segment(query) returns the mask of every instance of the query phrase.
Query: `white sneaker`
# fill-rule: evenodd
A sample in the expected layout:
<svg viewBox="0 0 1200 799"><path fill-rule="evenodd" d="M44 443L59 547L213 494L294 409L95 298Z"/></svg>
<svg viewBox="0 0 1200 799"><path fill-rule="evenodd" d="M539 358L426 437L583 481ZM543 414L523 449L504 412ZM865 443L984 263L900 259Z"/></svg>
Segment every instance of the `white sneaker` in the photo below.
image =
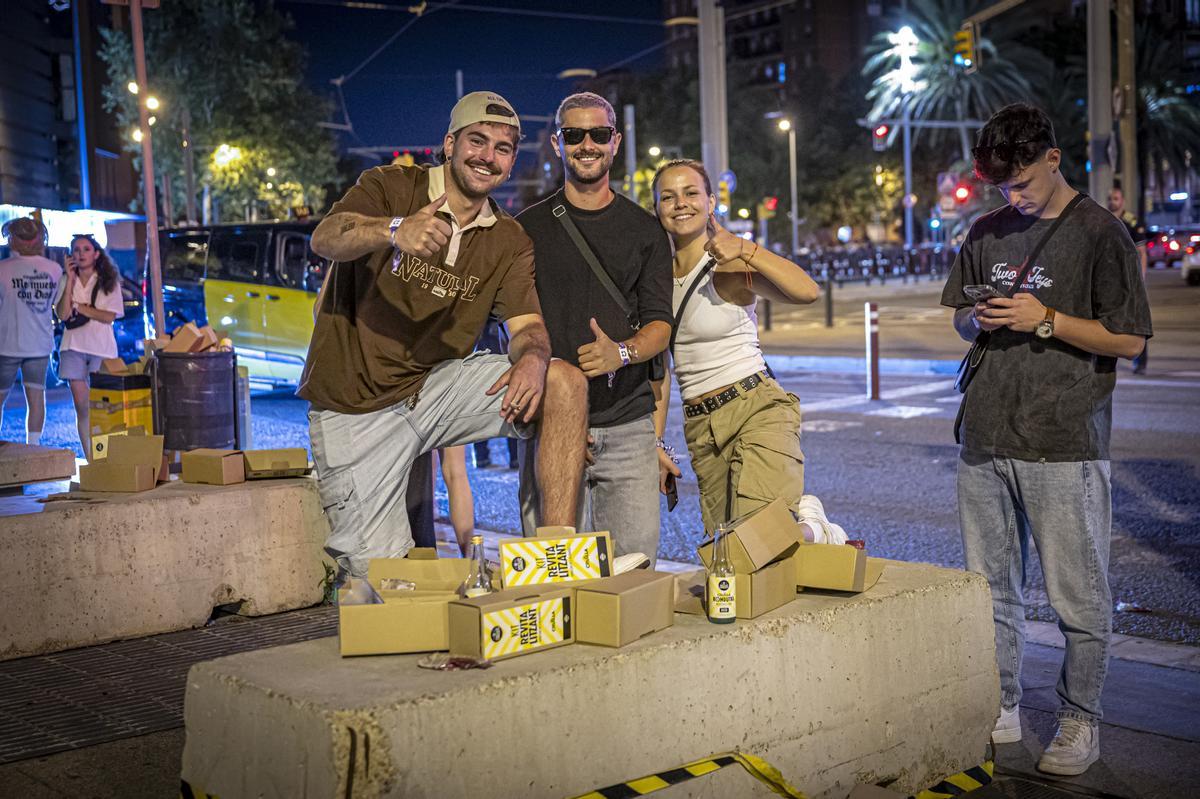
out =
<svg viewBox="0 0 1200 799"><path fill-rule="evenodd" d="M1058 729L1053 740L1043 753L1037 765L1038 770L1055 775L1072 776L1082 774L1088 767L1099 759L1099 744L1098 725L1079 719L1067 717L1060 719Z"/></svg>
<svg viewBox="0 0 1200 799"><path fill-rule="evenodd" d="M650 560L648 556L643 553L635 552L616 557L612 562L612 572L614 576L633 570L650 568Z"/></svg>
<svg viewBox="0 0 1200 799"><path fill-rule="evenodd" d="M993 744L1017 743L1022 739L1022 730L1018 705L1010 709L1001 707L999 717L995 724L991 737Z"/></svg>
<svg viewBox="0 0 1200 799"><path fill-rule="evenodd" d="M841 526L831 523L826 516L822 503L815 495L803 495L797 505L796 510L798 521L807 523L814 533L813 543L844 545L849 538Z"/></svg>

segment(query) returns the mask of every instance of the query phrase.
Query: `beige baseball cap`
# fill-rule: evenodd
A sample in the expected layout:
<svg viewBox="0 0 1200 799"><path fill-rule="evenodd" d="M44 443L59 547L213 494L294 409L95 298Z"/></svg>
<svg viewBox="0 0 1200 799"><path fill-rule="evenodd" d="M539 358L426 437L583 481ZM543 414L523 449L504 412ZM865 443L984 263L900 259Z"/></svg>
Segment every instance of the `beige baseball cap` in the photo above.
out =
<svg viewBox="0 0 1200 799"><path fill-rule="evenodd" d="M481 122L488 122L511 125L520 130L520 122L515 111L505 98L493 92L479 91L464 95L455 105L451 113L448 133L453 133L469 125Z"/></svg>

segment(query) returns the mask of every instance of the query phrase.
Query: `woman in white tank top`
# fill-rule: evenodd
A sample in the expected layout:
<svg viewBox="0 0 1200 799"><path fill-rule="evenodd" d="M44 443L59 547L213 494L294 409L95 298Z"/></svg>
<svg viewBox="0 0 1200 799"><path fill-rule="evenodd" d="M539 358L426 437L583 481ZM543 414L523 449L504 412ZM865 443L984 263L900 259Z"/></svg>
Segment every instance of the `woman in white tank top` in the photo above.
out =
<svg viewBox="0 0 1200 799"><path fill-rule="evenodd" d="M800 411L798 398L784 391L767 373L758 338L755 308L759 296L784 303L809 304L819 297L819 287L801 267L722 228L713 215L716 204L710 181L699 161L682 160L669 162L659 169L653 184L657 215L674 244L674 310L677 315L690 286L695 285L676 331L672 356L685 412L685 436L699 487L705 530L752 511L780 496L794 509L803 494L803 454L800 447ZM655 415L656 432L662 441L670 385L664 380ZM660 448L661 489L666 493L669 480L681 473Z"/></svg>

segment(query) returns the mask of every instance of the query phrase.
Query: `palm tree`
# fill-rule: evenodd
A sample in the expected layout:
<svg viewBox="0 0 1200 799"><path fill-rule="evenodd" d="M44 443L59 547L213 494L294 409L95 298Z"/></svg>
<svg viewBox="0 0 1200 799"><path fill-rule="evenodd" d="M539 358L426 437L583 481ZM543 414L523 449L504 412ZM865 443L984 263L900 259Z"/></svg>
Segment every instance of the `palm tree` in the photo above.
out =
<svg viewBox="0 0 1200 799"><path fill-rule="evenodd" d="M1001 23L989 23L990 37L976 37L980 68L969 76L954 60L954 35L964 19L977 9L978 3L965 0L913 0L895 19L896 26L908 25L918 40L914 57L916 91L902 85L895 71L902 55L893 34L880 33L867 49L868 60L862 72L875 81L866 97L873 104L868 117L872 122L907 111L913 120L952 120L985 119L1004 105L1031 97L1031 86L1024 72L1041 67L1045 59L1041 54L1017 42L1011 28ZM957 128L962 160L970 160L970 138L965 125ZM951 131L934 129L931 138L936 142Z"/></svg>
<svg viewBox="0 0 1200 799"><path fill-rule="evenodd" d="M1168 35L1158 26L1144 23L1138 27L1136 41L1136 78L1138 91L1137 132L1138 148L1143 167L1142 175L1154 175L1158 201L1165 201L1166 171L1178 177L1193 169L1200 158L1200 105L1186 93L1186 86L1196 78L1187 70L1177 48L1164 45Z"/></svg>

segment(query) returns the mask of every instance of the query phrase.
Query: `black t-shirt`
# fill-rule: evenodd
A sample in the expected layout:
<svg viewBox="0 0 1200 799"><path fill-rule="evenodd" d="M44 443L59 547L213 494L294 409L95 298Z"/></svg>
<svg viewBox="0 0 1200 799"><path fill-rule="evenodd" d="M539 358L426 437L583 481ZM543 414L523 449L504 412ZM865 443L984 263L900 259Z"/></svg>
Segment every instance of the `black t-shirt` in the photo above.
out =
<svg viewBox="0 0 1200 799"><path fill-rule="evenodd" d="M1022 460L1059 462L1109 459L1116 358L1090 354L1053 337L1047 340L1002 328L992 332L990 346L965 397L961 439L968 450ZM1042 304L1073 317L1098 320L1111 333L1152 336L1151 319L1136 250L1122 222L1089 198L1084 199L1048 242L1019 290L1033 294ZM981 217L972 227L958 255L941 297L942 304L960 309L973 303L961 292L964 285L989 283L1007 295L1026 257L1053 220L1025 217L1009 205Z"/></svg>
<svg viewBox="0 0 1200 799"><path fill-rule="evenodd" d="M671 254L667 235L655 217L620 194L599 212L574 208L560 192L524 211L516 218L534 243L535 279L554 356L578 366L578 348L596 340L588 322L593 316L605 334L618 343L635 334L623 312L593 272L558 219L553 216L551 208L560 201L642 325L655 321L671 322ZM589 380L589 426L606 427L626 423L652 412L655 403L649 382L649 362L618 369L611 389L606 375Z"/></svg>

